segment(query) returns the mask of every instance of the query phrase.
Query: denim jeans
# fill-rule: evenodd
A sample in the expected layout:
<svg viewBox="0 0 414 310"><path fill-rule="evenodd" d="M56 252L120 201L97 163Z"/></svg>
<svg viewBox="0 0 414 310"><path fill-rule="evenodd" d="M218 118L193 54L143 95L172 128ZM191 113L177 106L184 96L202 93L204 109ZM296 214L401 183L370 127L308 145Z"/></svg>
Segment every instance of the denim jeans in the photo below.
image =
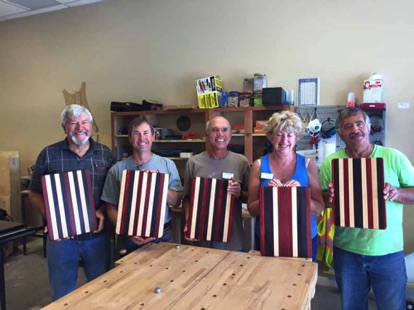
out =
<svg viewBox="0 0 414 310"><path fill-rule="evenodd" d="M403 251L381 256L369 256L357 254L334 247L334 268L336 280L341 296L342 309L346 310L351 309L368 309L368 294L372 288L378 310L405 310L405 298L407 278Z"/></svg>
<svg viewBox="0 0 414 310"><path fill-rule="evenodd" d="M91 240L83 241L68 240L56 241L47 240L47 255L48 273L52 294L52 300L54 301L76 289L79 263L81 258L83 264L85 276L88 282L108 271L108 262L109 244L107 235L102 235Z"/></svg>
<svg viewBox="0 0 414 310"><path fill-rule="evenodd" d="M132 252L141 247L131 240L131 238L127 236L118 236L117 241L117 252L116 258L117 260L120 256L120 251L122 250L126 250L126 253L122 254L122 256L123 256ZM170 243L174 242L173 237L172 231L170 226L169 226L165 228L163 232L163 236L152 241L153 243L166 242L170 242Z"/></svg>

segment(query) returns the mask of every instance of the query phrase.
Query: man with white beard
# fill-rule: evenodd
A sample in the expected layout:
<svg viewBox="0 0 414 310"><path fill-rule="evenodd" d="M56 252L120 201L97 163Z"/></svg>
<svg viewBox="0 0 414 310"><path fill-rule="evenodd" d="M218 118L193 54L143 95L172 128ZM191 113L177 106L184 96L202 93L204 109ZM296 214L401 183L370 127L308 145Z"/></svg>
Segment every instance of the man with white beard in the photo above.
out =
<svg viewBox="0 0 414 310"><path fill-rule="evenodd" d="M49 281L51 286L52 300L56 300L76 289L79 261L82 260L87 281L91 281L106 272L109 266L109 244L107 234L103 231L104 213L101 207L100 197L107 172L115 162L111 150L106 146L96 142L91 138L93 118L89 110L80 105L73 104L66 107L61 114L61 124L66 136L64 140L48 146L41 151L38 157L33 171L29 196L32 206L45 218L45 206L42 193L41 177L48 174L62 173L79 170L88 170L91 175L95 207L98 225L98 229L92 233L86 233L67 239L55 241L47 240L47 257Z"/></svg>

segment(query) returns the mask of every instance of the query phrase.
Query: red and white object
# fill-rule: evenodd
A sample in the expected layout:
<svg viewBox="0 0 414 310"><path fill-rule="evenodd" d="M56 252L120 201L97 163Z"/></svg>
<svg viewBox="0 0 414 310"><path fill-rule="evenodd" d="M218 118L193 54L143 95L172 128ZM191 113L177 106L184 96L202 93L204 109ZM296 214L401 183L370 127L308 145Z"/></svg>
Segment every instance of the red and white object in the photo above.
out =
<svg viewBox="0 0 414 310"><path fill-rule="evenodd" d="M234 202L234 196L227 193L228 180L209 178L195 177L192 182L192 186L189 213L187 224L187 230L186 234L187 238L199 240L213 241L230 242L232 229Z"/></svg>
<svg viewBox="0 0 414 310"><path fill-rule="evenodd" d="M383 78L381 74L374 73L366 80L364 80L363 91L363 103L383 103L382 99L383 87Z"/></svg>
<svg viewBox="0 0 414 310"><path fill-rule="evenodd" d="M116 228L116 233L120 235L147 237L152 237L159 238L163 236L164 224L166 208L169 179L169 174L155 172L134 170L124 170L122 174L120 197L118 207L118 212Z"/></svg>
<svg viewBox="0 0 414 310"><path fill-rule="evenodd" d="M97 229L97 225L94 202L92 185L90 172L86 170L83 171L80 170L63 173L50 174L42 176L41 181L47 221L48 233L50 240L57 240L71 237L85 233L92 232Z"/></svg>
<svg viewBox="0 0 414 310"><path fill-rule="evenodd" d="M308 258L312 257L311 224L311 212L310 208L311 200L311 195L310 188L304 187L268 187L261 187L259 200L260 208L260 251L263 256L297 257Z"/></svg>

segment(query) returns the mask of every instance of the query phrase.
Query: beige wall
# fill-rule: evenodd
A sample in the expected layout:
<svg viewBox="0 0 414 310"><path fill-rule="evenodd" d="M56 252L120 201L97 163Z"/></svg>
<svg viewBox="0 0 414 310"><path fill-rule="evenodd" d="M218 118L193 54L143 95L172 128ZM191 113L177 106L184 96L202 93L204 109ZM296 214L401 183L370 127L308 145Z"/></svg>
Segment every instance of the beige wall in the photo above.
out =
<svg viewBox="0 0 414 310"><path fill-rule="evenodd" d="M107 0L100 3L0 23L0 150L20 150L22 171L33 164L39 151L46 145L64 137L59 122L60 113L64 106L63 89L73 92L79 89L82 81L86 81L87 98L100 130L101 140L109 145L110 129L109 105L111 100L140 102L145 98L158 100L170 105L195 103L194 79L212 74L221 75L225 90L241 89L243 78L258 72L267 73L269 86L282 86L287 89L296 89L297 78L319 76L321 81L321 105L344 104L349 91L354 91L358 99L362 101L362 81L374 71L383 74L385 83L384 100L387 104L387 117L386 144L401 150L414 161L414 148L409 141L414 128L413 109L397 110L397 103L404 100L414 104L414 89L411 85L414 66L414 44L408 35L414 32L411 0L390 1L386 0L347 1L309 0L290 1L286 0L209 0ZM411 216L406 221L407 248L414 249L414 224Z"/></svg>

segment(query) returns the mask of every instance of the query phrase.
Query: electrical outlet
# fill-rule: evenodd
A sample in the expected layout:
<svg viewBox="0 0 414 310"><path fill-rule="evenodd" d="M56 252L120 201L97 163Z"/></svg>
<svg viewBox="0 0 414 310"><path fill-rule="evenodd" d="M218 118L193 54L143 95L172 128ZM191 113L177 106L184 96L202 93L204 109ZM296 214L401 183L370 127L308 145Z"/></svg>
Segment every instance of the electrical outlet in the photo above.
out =
<svg viewBox="0 0 414 310"><path fill-rule="evenodd" d="M398 105L398 109L409 109L410 107L410 103L408 102L399 102Z"/></svg>

